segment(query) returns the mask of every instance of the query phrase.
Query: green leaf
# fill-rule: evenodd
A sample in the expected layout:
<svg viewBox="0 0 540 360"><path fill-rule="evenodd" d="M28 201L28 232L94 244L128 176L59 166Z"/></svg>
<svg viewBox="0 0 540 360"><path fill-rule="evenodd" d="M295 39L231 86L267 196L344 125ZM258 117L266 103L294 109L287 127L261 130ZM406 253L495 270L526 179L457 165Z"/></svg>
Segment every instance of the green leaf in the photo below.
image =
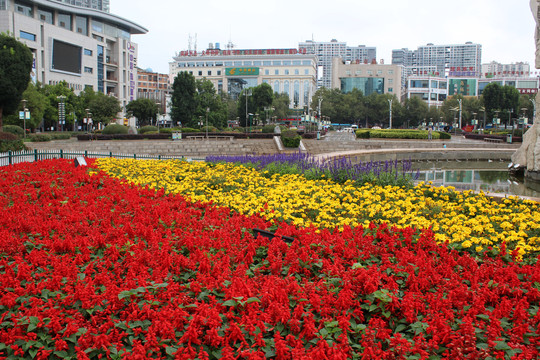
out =
<svg viewBox="0 0 540 360"><path fill-rule="evenodd" d="M395 330L395 333L399 333L407 328L407 325L401 324L397 326Z"/></svg>
<svg viewBox="0 0 540 360"><path fill-rule="evenodd" d="M222 303L223 306L232 306L234 307L238 305L236 304L238 304L236 300L230 299L232 300L228 300Z"/></svg>
<svg viewBox="0 0 540 360"><path fill-rule="evenodd" d="M479 315L475 315L479 318L485 320L489 320L489 315L487 314L477 314Z"/></svg>
<svg viewBox="0 0 540 360"><path fill-rule="evenodd" d="M177 348L173 346L167 346L165 350L168 355L173 356L174 354L177 350Z"/></svg>
<svg viewBox="0 0 540 360"><path fill-rule="evenodd" d="M251 303L256 302L260 303L262 301L259 298L255 297L251 297L246 300L246 304L250 304Z"/></svg>
<svg viewBox="0 0 540 360"><path fill-rule="evenodd" d="M495 349L498 350L509 350L511 349L505 341L496 341Z"/></svg>

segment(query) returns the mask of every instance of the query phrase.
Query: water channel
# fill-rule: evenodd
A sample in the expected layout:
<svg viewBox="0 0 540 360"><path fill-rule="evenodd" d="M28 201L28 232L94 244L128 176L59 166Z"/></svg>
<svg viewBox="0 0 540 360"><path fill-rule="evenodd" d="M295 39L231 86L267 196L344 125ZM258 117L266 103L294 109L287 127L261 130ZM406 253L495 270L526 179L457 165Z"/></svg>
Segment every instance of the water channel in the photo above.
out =
<svg viewBox="0 0 540 360"><path fill-rule="evenodd" d="M447 187L451 186L459 190L472 190L476 192L496 193L540 198L540 184L528 181L521 177L515 177L510 174L508 170L508 163L501 161L486 162L482 161L433 161L429 162L414 162L412 168L420 170L420 175L417 182L432 182L434 186L443 186Z"/></svg>

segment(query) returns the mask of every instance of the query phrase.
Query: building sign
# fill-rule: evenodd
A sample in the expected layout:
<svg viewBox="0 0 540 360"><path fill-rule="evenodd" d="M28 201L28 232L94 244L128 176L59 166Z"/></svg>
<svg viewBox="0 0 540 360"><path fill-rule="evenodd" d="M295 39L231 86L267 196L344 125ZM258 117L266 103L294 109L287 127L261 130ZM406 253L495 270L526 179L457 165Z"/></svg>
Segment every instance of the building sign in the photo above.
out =
<svg viewBox="0 0 540 360"><path fill-rule="evenodd" d="M449 70L448 76L457 76L455 77L464 76L474 77L478 76L478 74L474 69L474 67L450 67L450 72Z"/></svg>
<svg viewBox="0 0 540 360"><path fill-rule="evenodd" d="M243 55L284 55L307 54L306 49L257 49L235 50L210 49L203 51L180 51L177 55L181 57L202 56L220 56Z"/></svg>
<svg viewBox="0 0 540 360"><path fill-rule="evenodd" d="M235 68L226 68L225 76L258 76L259 74L259 68L257 67L237 67Z"/></svg>
<svg viewBox="0 0 540 360"><path fill-rule="evenodd" d="M538 93L538 89L532 88L521 88L517 90L521 93L519 94L536 94Z"/></svg>
<svg viewBox="0 0 540 360"><path fill-rule="evenodd" d="M131 101L135 100L136 80L135 79L136 75L135 60L135 45L130 42L127 43L128 55L127 53L128 59L128 69L129 83L128 90L129 94L128 94L127 98Z"/></svg>
<svg viewBox="0 0 540 360"><path fill-rule="evenodd" d="M477 83L476 79L449 79L449 83L448 94L451 95L476 96L476 91Z"/></svg>

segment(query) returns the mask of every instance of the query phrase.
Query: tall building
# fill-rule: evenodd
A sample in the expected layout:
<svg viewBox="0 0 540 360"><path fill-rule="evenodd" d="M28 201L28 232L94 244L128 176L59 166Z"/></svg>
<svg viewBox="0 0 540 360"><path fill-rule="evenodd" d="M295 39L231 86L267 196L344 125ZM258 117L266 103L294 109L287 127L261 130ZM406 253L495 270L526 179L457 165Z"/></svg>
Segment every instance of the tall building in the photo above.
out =
<svg viewBox="0 0 540 360"><path fill-rule="evenodd" d="M106 94L117 97L123 107L137 96L136 84L137 80L137 45L131 41L131 34L147 34L147 29L126 19L102 11L64 4L58 1L32 0L0 0L0 32L8 31L13 34L29 47L34 57L32 80L53 85L64 81L77 93L89 87Z"/></svg>
<svg viewBox="0 0 540 360"><path fill-rule="evenodd" d="M469 42L463 44L447 45L435 45L431 43L424 46L420 46L417 50L400 49L392 51L392 64L401 65L405 66L406 70L409 75L421 75L452 76L456 77L463 76L479 76L481 72L481 67L482 45Z"/></svg>
<svg viewBox="0 0 540 360"><path fill-rule="evenodd" d="M46 0L49 1L55 1L75 6L83 7L102 11L109 12L109 0Z"/></svg>
<svg viewBox="0 0 540 360"><path fill-rule="evenodd" d="M230 49L222 50L217 44L204 51L182 51L173 58L174 61L169 63L169 71L171 85L179 72L187 72L191 74L197 79L206 79L212 82L217 91L227 93L234 99L238 98L243 89L257 86L263 83L269 84L275 92L288 94L290 100L291 108L302 108L309 105L316 88L317 64L317 59L315 55L305 54L301 51L296 49Z"/></svg>
<svg viewBox="0 0 540 360"><path fill-rule="evenodd" d="M299 44L299 50L308 54L312 54L317 55L319 63L318 64L319 68L318 81L317 86L330 88L332 85L332 70L333 58L337 57L341 58L345 61L352 63L371 63L376 60L376 48L362 45L355 47L348 47L345 42L339 42L335 39L333 39L329 42L316 42L312 40L308 40Z"/></svg>

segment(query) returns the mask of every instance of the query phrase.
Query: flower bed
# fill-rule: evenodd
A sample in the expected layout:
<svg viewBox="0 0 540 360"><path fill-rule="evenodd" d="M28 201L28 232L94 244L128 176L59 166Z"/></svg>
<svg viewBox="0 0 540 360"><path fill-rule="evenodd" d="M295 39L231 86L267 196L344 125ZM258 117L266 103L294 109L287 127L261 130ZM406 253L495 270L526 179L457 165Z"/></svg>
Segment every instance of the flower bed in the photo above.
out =
<svg viewBox="0 0 540 360"><path fill-rule="evenodd" d="M243 216L224 208L185 200L181 197L130 185L97 172L90 176L84 167L75 168L69 160L52 160L2 168L0 202L0 358L100 358L261 359L272 357L279 359L358 359L499 358L538 359L540 344L538 304L540 300L540 266L515 263L508 254L477 259L436 243L433 231L372 224L355 228L344 226L342 232L311 228L303 229L277 221L277 234L295 238L290 246L278 239L254 238L249 230L254 227L266 228L271 225L258 216Z"/></svg>
<svg viewBox="0 0 540 360"><path fill-rule="evenodd" d="M146 161L107 159L98 159L98 166L111 175L122 178L139 185L164 189L168 192L181 194L195 201L212 202L247 215L258 214L271 221L286 221L299 226L325 228L363 225L368 226L371 222L392 224L399 227L432 228L436 241L443 243L449 242L451 247L480 255L493 249L498 250L503 244L511 250L517 250L520 258L525 255L535 261L540 251L540 204L530 201L522 201L514 197L499 203L481 194L475 194L469 191L459 192L443 187L438 188L423 184L410 189L396 186L379 187L368 184L359 187L350 181L340 185L328 180L308 180L300 174L266 176L264 171L260 172L252 168L227 164L190 163L178 161Z"/></svg>

